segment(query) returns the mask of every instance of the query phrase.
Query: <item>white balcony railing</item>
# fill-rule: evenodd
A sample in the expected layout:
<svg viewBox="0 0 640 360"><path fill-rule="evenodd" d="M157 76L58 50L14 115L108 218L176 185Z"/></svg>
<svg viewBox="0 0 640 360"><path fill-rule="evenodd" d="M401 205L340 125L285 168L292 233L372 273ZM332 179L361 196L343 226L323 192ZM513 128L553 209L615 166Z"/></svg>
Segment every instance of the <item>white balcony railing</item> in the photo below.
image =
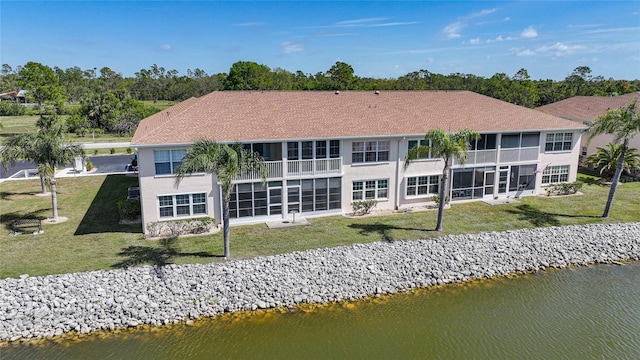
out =
<svg viewBox="0 0 640 360"><path fill-rule="evenodd" d="M502 163L524 161L534 161L538 160L539 151L539 147L535 147L517 148L500 149L500 162Z"/></svg>
<svg viewBox="0 0 640 360"><path fill-rule="evenodd" d="M327 174L337 174L341 173L342 158L332 158L330 159L320 159L298 160L287 161L287 176L305 176Z"/></svg>
<svg viewBox="0 0 640 360"><path fill-rule="evenodd" d="M324 159L294 160L286 161L286 175L287 177L304 176L311 176L327 174L341 174L342 157L338 158ZM267 179L282 178L285 176L283 172L284 167L283 165L284 161L267 161L266 164L268 171ZM254 172L245 173L237 177L235 181L257 180L261 179L261 174Z"/></svg>
<svg viewBox="0 0 640 360"><path fill-rule="evenodd" d="M282 178L282 171L283 167L282 165L282 161L266 161L265 164L267 167L267 178ZM244 173L236 178L236 181L251 180L257 180L261 179L261 174L257 172L247 172L249 173Z"/></svg>
<svg viewBox="0 0 640 360"><path fill-rule="evenodd" d="M491 163L495 163L497 159L497 150L494 149L490 150L481 150L469 151L467 154L466 164L476 164ZM458 163L454 158L454 164Z"/></svg>

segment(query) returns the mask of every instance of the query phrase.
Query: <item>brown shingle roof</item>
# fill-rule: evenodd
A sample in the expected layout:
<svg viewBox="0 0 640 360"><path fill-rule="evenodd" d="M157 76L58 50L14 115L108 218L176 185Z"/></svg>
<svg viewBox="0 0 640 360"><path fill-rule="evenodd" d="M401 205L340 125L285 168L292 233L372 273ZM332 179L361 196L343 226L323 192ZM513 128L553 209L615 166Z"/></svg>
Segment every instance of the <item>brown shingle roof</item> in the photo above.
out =
<svg viewBox="0 0 640 360"><path fill-rule="evenodd" d="M270 140L377 137L382 136L422 135L431 129L438 128L453 132L466 128L481 132L518 131L553 129L579 129L581 125L533 110L467 91L392 91L379 93L359 91L333 92L282 92L278 91L256 92L224 92L212 92L200 98L187 100L141 121L132 140L132 145L183 144L205 137L222 142L244 142Z"/></svg>
<svg viewBox="0 0 640 360"><path fill-rule="evenodd" d="M584 121L589 120L593 120L604 114L609 110L620 108L628 104L631 100L640 98L640 92L636 92L623 95L606 97L600 96L578 96L570 98L550 104L538 107L537 110L567 119Z"/></svg>

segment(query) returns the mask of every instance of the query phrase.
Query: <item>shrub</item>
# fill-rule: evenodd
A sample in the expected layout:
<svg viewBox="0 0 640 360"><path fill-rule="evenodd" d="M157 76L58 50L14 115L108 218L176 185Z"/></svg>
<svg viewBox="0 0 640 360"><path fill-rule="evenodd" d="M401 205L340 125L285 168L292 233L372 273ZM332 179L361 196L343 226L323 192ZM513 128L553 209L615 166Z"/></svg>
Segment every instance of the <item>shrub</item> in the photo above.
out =
<svg viewBox="0 0 640 360"><path fill-rule="evenodd" d="M354 214L359 215L364 215L369 213L377 204L377 200L376 200L370 199L372 200L368 200L356 201L352 203L352 206Z"/></svg>
<svg viewBox="0 0 640 360"><path fill-rule="evenodd" d="M120 216L121 219L134 220L138 218L141 214L141 210L140 201L137 199L130 199L128 200L118 200L117 204Z"/></svg>
<svg viewBox="0 0 640 360"><path fill-rule="evenodd" d="M180 220L175 220L159 222L152 222L147 225L147 229L149 237L173 237L191 234L201 234L209 231L215 226L215 219L208 217Z"/></svg>
<svg viewBox="0 0 640 360"><path fill-rule="evenodd" d="M17 103L11 102L0 102L0 116L21 116L26 114L28 109L24 106Z"/></svg>
<svg viewBox="0 0 640 360"><path fill-rule="evenodd" d="M133 150L132 151L132 147L131 149L130 147L126 149L126 153L129 154L131 154Z"/></svg>
<svg viewBox="0 0 640 360"><path fill-rule="evenodd" d="M94 155L98 155L99 151L98 149L94 149L93 152Z"/></svg>
<svg viewBox="0 0 640 360"><path fill-rule="evenodd" d="M433 197L432 195L432 199L438 206L440 202L440 198L439 195L434 195ZM445 198L445 204L449 203L450 201L450 199L448 195Z"/></svg>
<svg viewBox="0 0 640 360"><path fill-rule="evenodd" d="M94 167L93 163L91 161L87 161L86 165L85 166L87 171L91 171Z"/></svg>
<svg viewBox="0 0 640 360"><path fill-rule="evenodd" d="M110 148L109 152L111 153L109 154L115 154L116 150L115 148Z"/></svg>
<svg viewBox="0 0 640 360"><path fill-rule="evenodd" d="M547 187L547 196L556 195L568 195L577 193L582 187L583 183L578 181L573 183L564 183L552 184Z"/></svg>

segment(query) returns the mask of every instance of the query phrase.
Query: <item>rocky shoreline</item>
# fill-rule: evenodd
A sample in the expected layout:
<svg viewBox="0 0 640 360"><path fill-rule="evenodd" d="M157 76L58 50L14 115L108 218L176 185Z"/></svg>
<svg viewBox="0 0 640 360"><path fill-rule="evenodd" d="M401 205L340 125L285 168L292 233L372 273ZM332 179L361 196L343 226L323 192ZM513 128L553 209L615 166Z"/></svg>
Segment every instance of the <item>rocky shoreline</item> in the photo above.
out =
<svg viewBox="0 0 640 360"><path fill-rule="evenodd" d="M22 276L17 279L0 279L0 342L17 341L58 336L68 332L89 333L100 329L109 330L146 324L159 326L205 316L209 317L228 312L279 307L291 307L301 303L317 303L359 299L363 297L443 284L567 266L614 262L640 259L640 223L554 227L453 236L417 241L381 242L312 250L246 260L233 260L218 264L147 266L118 270L88 272L37 277Z"/></svg>

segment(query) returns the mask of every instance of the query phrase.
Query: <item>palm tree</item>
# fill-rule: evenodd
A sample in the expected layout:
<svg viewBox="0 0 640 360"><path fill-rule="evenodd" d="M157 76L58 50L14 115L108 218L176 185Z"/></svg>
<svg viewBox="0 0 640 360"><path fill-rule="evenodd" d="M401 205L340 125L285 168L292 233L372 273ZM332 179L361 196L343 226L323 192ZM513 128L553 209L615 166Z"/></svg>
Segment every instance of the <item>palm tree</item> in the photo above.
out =
<svg viewBox="0 0 640 360"><path fill-rule="evenodd" d="M477 131L465 129L458 132L449 134L440 129L435 129L429 131L425 136L425 142L429 145L417 145L409 150L404 160L404 170L413 162L418 159L427 157L430 153L433 158L441 158L444 162L444 166L439 188L438 216L435 231L442 231L442 223L446 198L448 182L448 175L450 171L451 162L453 158L457 159L460 164L466 163L467 152L470 150L471 142L480 136Z"/></svg>
<svg viewBox="0 0 640 360"><path fill-rule="evenodd" d="M586 163L592 165L597 168L600 168L600 174L606 172L609 180L614 177L616 168L622 152L622 144L614 145L616 144L609 143L606 148L598 147L596 153L592 154L586 159ZM625 154L622 167L626 171L630 172L635 169L640 168L640 155L637 148L629 148Z"/></svg>
<svg viewBox="0 0 640 360"><path fill-rule="evenodd" d="M42 129L33 133L19 134L12 136L6 140L4 146L0 151L0 160L5 170L9 164L13 165L19 160L31 161L37 165L43 191L46 192L45 182L49 184L51 190L52 208L52 220L57 222L58 218L57 193L55 171L56 167L63 166L72 161L76 156L84 154L81 146L77 144L65 143L63 136L63 132L61 127L55 127L47 131Z"/></svg>
<svg viewBox="0 0 640 360"><path fill-rule="evenodd" d="M188 149L176 171L176 186L178 186L184 177L196 173L205 173L215 175L222 190L224 255L227 259L230 255L229 242L229 203L234 181L239 175L246 173L257 173L265 184L268 171L263 159L260 155L243 148L241 144L235 144L231 145L218 143L212 140L202 139L197 141Z"/></svg>
<svg viewBox="0 0 640 360"><path fill-rule="evenodd" d="M602 217L608 218L615 193L624 165L626 154L629 150L629 142L634 138L640 134L640 118L636 104L638 99L634 99L622 108L611 110L594 121L589 127L587 131L589 140L598 135L605 134L612 134L614 137L613 144L620 144L622 148L620 152L607 201Z"/></svg>

